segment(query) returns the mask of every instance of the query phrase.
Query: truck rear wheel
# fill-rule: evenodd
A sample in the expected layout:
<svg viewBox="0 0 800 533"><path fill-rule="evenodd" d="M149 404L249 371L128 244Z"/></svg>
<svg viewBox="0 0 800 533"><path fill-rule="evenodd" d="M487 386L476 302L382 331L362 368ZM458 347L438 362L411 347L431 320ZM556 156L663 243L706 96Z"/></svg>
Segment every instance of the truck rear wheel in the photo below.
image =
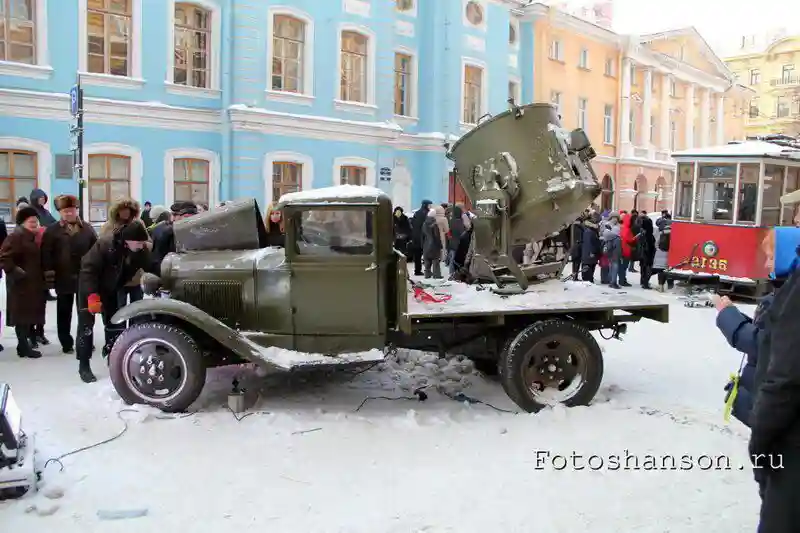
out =
<svg viewBox="0 0 800 533"><path fill-rule="evenodd" d="M519 333L501 355L500 368L501 382L506 393L519 407L528 412L537 412L548 405L560 403L570 407L589 404L599 389L603 375L603 360L601 350L597 342L587 329L575 322L561 319L550 319L533 324Z"/></svg>
<svg viewBox="0 0 800 533"><path fill-rule="evenodd" d="M109 373L114 387L123 400L130 404L146 404L167 412L184 412L199 396L206 382L206 369L201 352L196 342L181 328L172 325L149 322L135 325L125 330L116 341L109 355Z"/></svg>

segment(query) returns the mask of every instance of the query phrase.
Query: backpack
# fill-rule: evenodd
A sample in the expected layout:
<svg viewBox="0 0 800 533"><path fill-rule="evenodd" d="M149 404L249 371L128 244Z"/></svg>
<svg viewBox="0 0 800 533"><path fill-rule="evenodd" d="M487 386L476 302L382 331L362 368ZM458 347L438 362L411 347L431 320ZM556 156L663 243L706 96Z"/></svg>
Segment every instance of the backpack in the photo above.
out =
<svg viewBox="0 0 800 533"><path fill-rule="evenodd" d="M666 228L660 232L658 243L658 249L662 251L669 251L670 241L670 232L671 232L670 228Z"/></svg>

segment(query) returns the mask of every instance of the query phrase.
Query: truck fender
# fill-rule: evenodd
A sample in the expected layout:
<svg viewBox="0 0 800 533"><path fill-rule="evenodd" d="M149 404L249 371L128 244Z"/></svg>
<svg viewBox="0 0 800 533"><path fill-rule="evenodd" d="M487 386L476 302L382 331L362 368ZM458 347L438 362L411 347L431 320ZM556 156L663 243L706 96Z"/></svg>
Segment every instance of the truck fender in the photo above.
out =
<svg viewBox="0 0 800 533"><path fill-rule="evenodd" d="M246 360L254 362L265 363L271 367L278 369L271 361L267 360L257 346L244 337L238 332L197 307L183 301L167 298L153 298L140 300L126 305L117 311L111 319L111 323L118 324L143 316L155 314L172 316L190 324L203 331L225 347Z"/></svg>

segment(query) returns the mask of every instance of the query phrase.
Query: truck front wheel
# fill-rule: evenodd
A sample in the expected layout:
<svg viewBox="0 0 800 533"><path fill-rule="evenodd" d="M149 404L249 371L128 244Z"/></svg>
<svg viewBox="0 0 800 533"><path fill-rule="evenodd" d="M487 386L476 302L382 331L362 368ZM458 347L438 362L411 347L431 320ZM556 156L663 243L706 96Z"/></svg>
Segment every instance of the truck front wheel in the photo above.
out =
<svg viewBox="0 0 800 533"><path fill-rule="evenodd" d="M536 412L548 405L562 403L569 407L589 404L599 389L603 375L603 360L601 350L597 342L587 329L575 322L561 319L551 319L535 323L521 331L511 342L501 355L500 368L501 381L504 389L509 396L519 407L528 412Z"/></svg>
<svg viewBox="0 0 800 533"><path fill-rule="evenodd" d="M165 412L183 412L198 398L205 384L206 369L201 352L196 342L181 328L172 325L149 322L132 326L123 332L116 341L109 355L109 371L111 380L117 392L124 401L130 404L144 404L153 406Z"/></svg>

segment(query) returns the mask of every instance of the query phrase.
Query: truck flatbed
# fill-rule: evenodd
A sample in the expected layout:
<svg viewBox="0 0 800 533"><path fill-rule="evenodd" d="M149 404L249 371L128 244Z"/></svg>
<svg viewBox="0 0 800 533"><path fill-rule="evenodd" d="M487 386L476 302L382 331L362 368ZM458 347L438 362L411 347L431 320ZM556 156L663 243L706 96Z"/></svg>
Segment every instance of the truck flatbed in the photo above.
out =
<svg viewBox="0 0 800 533"><path fill-rule="evenodd" d="M407 316L415 322L425 321L429 319L459 318L501 315L593 313L597 312L624 311L661 322L668 322L668 304L624 289L611 289L606 286L579 282L552 280L530 286L525 292L519 294L503 295L492 292L492 286L470 285L452 281L438 282L426 280L421 282L427 292L435 297L450 296L449 300L439 303L425 303L417 301L410 291L408 299Z"/></svg>

